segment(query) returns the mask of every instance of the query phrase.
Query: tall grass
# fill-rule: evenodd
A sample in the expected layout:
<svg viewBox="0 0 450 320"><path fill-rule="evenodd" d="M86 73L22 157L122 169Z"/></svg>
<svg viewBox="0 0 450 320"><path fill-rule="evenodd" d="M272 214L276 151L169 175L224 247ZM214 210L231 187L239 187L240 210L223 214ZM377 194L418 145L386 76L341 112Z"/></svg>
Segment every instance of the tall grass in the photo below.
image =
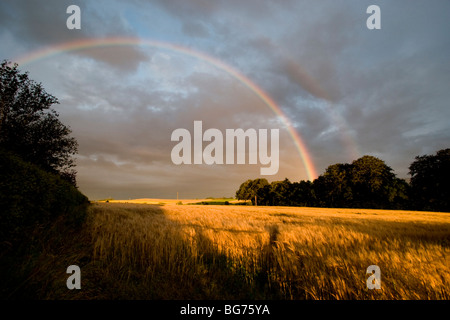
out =
<svg viewBox="0 0 450 320"><path fill-rule="evenodd" d="M151 299L449 299L450 260L450 214L444 213L342 209L270 207L150 205L107 203L94 205L90 208L89 221L85 230L89 240L90 261L82 267L82 289L68 293L63 298ZM366 285L366 270L369 265L378 265L381 270L381 290L369 290Z"/></svg>

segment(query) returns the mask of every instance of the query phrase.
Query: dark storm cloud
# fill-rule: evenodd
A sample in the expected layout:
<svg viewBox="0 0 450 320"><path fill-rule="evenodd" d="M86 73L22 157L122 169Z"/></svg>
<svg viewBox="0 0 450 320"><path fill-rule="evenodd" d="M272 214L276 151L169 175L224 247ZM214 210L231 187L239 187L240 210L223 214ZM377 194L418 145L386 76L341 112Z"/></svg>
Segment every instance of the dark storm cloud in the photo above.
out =
<svg viewBox="0 0 450 320"><path fill-rule="evenodd" d="M192 22L188 21L190 22L185 22L183 25L183 32L187 35L193 37L206 37L210 34L206 27L202 24L198 22Z"/></svg>
<svg viewBox="0 0 450 320"><path fill-rule="evenodd" d="M39 49L43 47L60 45L63 43L86 39L122 36L134 36L133 31L117 11L111 10L109 6L94 7L90 1L80 0L53 0L39 1L7 0L0 3L0 28L5 32L10 33L13 38L20 39L26 46L28 52ZM149 58L136 47L126 47L113 50L101 49L77 51L77 54L85 55L119 69L123 71L133 71L141 61L145 61ZM69 30L66 26L66 21L69 16L66 12L69 5L79 5L81 12L81 30Z"/></svg>
<svg viewBox="0 0 450 320"><path fill-rule="evenodd" d="M2 1L0 13L0 24L4 30L7 30L17 37L28 42L40 45L55 42L61 42L73 37L74 33L69 31L66 27L66 20L68 16L65 11L69 5L74 4L73 1L62 0L64 1L52 0L43 2L37 1L25 1L21 0L15 1ZM75 33L78 36L86 36L83 30Z"/></svg>
<svg viewBox="0 0 450 320"><path fill-rule="evenodd" d="M383 18L383 29L377 34L365 29L365 4L349 7L343 2L327 2L316 5L293 3L290 8L294 13L289 14L284 6L270 14L266 3L260 6L245 5L235 6L223 3L205 6L200 3L182 5L178 2L171 2L164 6L188 25L199 19L203 29L211 30L208 34L197 31L214 43L215 36L221 40L212 52L240 69L271 94L298 127L300 133L311 151L320 174L331 163L352 161L348 145L354 143L361 154L373 154L383 159L405 178L407 173L406 168L413 159L413 150L424 149L414 145L420 143L434 145L436 150L444 147L442 143L449 134L448 126L432 129L443 115L448 114L443 87L449 83L448 72L439 69L445 62L445 54L449 49L443 30L428 22L433 17L439 26L445 26L438 7L421 11L424 7L408 8L410 16L402 15L402 6L382 3L383 10L388 12ZM209 106L212 100L204 100L203 119L211 119L217 111ZM223 92L208 89L208 81L198 82L198 87L219 97L224 97ZM195 117L187 111L178 118L180 124L192 122ZM334 111L344 122L338 123L332 115ZM208 99L204 93L201 98L190 97L193 105L197 99ZM231 17L238 11L245 12L235 18ZM261 25L273 26L265 32ZM288 25L283 23L283 19L293 22ZM432 32L437 40L430 40ZM354 134L344 135L345 130ZM322 103L321 99L331 101ZM416 23L421 20L420 28Z"/></svg>
<svg viewBox="0 0 450 320"><path fill-rule="evenodd" d="M267 128L267 119L274 116L272 111L252 92L229 77L221 79L202 73L194 73L193 75L176 83L177 89L187 86L199 89L187 96L181 96L174 92L161 92L155 84L146 82L148 87L133 86L129 87L111 87L109 83L98 83L93 91L85 81L71 82L74 87L70 91L76 94L61 102L67 110L64 115L73 129L80 144L80 155L88 158L102 155L119 162L127 162L137 165L150 165L160 162L170 163L170 151L175 144L170 141L171 132L177 128L186 128L192 132L194 120L202 120L205 128L217 128L223 131L229 127L256 128ZM187 165L183 172L189 176L190 169ZM96 71L96 76L106 77L107 73L103 76ZM122 170L121 166L114 170Z"/></svg>
<svg viewBox="0 0 450 320"><path fill-rule="evenodd" d="M449 147L450 135L449 125L450 41L448 34L450 5L449 1L377 1L382 13L382 29L371 31L366 28L366 9L372 1L218 1L196 0L149 1L137 0L126 2L53 1L3 1L0 5L0 34L11 49L26 51L73 40L93 37L142 36L177 44L206 53L228 64L249 78L273 98L294 125L308 147L320 175L329 164L352 161L357 156L372 154L384 160L402 177L407 177L407 168L415 156ZM189 197L232 195L241 182L258 176L260 167L238 166L174 166L170 160L170 133L177 128L192 130L193 120L202 120L206 128L264 128L281 126L274 114L253 92L227 74L182 56L153 49L143 50L130 46L92 49L76 53L62 75L43 67L34 73L61 92L61 115L71 127L80 144L80 153L77 170L80 185L95 198L111 195L117 197L174 196L177 191ZM306 179L306 173L289 136L283 131L280 152L284 160L279 175L268 179ZM65 26L68 4L79 4L83 13L81 30L71 33ZM57 58L48 68L60 68ZM143 83L134 78L135 73L144 77ZM3 47L1 52L8 53L9 48Z"/></svg>

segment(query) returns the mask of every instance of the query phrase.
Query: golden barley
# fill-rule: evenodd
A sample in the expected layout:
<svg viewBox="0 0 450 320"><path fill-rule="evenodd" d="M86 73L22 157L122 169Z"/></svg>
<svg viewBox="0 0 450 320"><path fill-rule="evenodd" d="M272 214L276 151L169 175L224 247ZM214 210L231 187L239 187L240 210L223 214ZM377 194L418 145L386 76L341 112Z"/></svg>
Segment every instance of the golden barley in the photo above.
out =
<svg viewBox="0 0 450 320"><path fill-rule="evenodd" d="M450 295L449 283L450 275L450 214L446 213L351 209L232 206L177 205L166 202L165 206L125 203L96 204L91 207L89 230L92 240L93 262L102 265L104 274L110 277L109 281L124 290L131 287L136 298L259 298L308 299L448 299ZM366 285L366 268L371 265L378 265L381 270L381 290L369 290Z"/></svg>

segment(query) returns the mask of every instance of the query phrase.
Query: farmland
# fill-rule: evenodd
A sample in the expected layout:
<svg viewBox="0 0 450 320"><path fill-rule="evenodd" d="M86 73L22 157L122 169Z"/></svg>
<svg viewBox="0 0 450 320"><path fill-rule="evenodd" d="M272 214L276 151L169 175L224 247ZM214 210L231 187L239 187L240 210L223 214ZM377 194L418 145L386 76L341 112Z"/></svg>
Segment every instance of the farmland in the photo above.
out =
<svg viewBox="0 0 450 320"><path fill-rule="evenodd" d="M449 299L450 259L450 213L376 210L279 207L183 205L157 199L157 204L141 203L99 202L90 205L87 224L80 235L57 257L49 252L38 274L49 283L45 298L84 299L333 299ZM82 289L70 291L65 286L64 265L79 264L82 272ZM378 265L381 271L381 289L368 290L366 270L369 265ZM49 268L58 268L63 271L50 272Z"/></svg>

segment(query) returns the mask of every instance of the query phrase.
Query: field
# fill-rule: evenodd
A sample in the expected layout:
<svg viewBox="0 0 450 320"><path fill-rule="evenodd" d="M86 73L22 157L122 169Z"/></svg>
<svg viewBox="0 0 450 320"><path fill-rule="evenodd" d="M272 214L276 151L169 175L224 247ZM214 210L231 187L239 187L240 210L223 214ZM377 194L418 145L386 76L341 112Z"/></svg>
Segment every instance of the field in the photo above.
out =
<svg viewBox="0 0 450 320"><path fill-rule="evenodd" d="M124 200L116 200L112 199L106 200L100 200L96 202L103 203L122 203L143 204L166 205L174 205L179 204L177 205L185 204L189 205L202 204L225 204L226 201L230 204L245 204L250 203L250 201L236 200L232 198L215 198L193 199L165 199L145 198L140 199Z"/></svg>
<svg viewBox="0 0 450 320"><path fill-rule="evenodd" d="M450 213L349 209L238 206L234 205L178 205L174 202L155 199L155 204L140 199L141 203L97 202L90 207L88 221L81 234L46 268L75 264L82 268L82 290L66 290L64 272L52 273L46 298L81 299L450 299ZM381 289L368 290L366 270L369 265L378 265L381 271ZM37 273L49 275L49 270L44 268Z"/></svg>

